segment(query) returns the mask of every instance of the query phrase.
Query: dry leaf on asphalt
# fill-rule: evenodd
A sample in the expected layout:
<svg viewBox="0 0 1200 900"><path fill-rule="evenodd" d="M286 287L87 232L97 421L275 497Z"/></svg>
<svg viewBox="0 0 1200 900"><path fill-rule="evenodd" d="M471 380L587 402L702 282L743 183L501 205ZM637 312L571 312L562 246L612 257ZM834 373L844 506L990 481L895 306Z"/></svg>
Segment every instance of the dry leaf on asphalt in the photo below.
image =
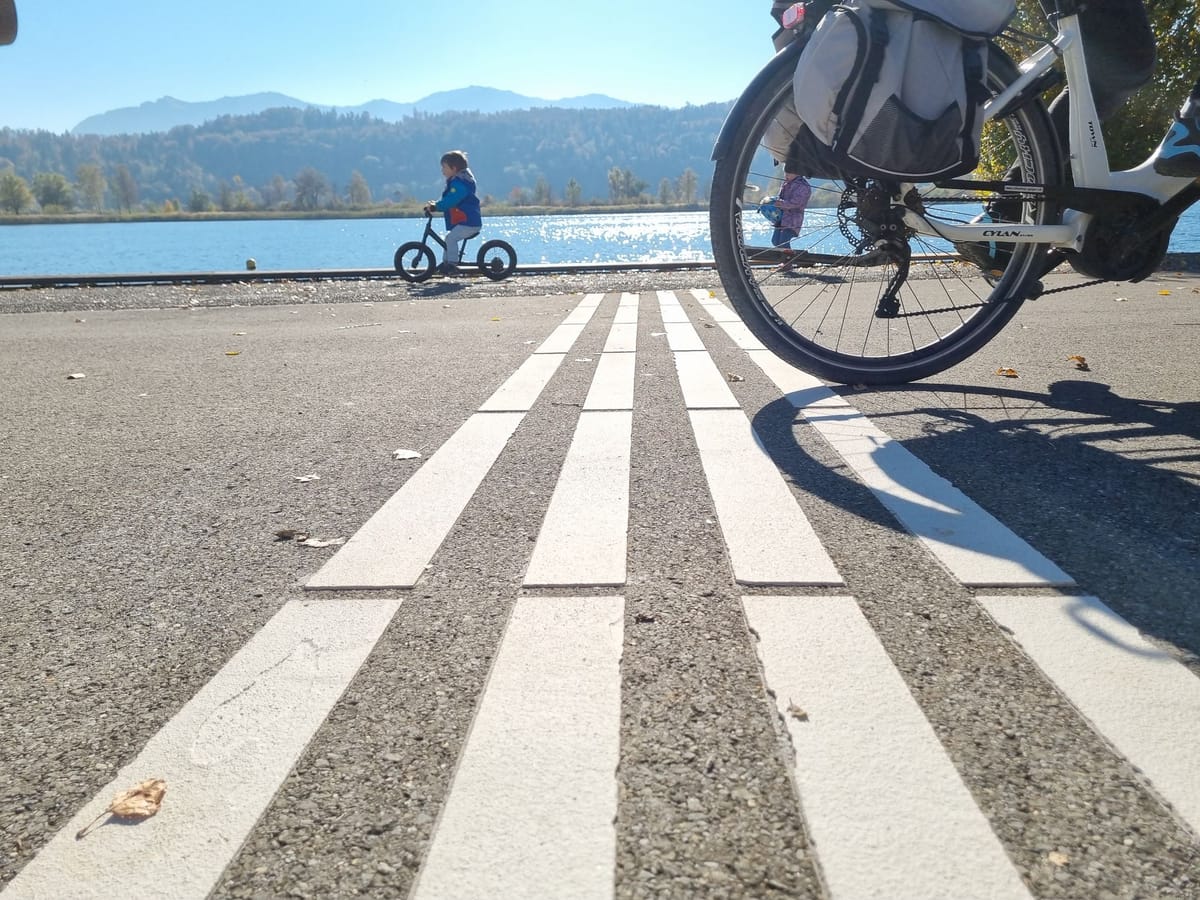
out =
<svg viewBox="0 0 1200 900"><path fill-rule="evenodd" d="M73 373L66 376L67 380L80 380L86 378L86 375L83 373Z"/></svg>
<svg viewBox="0 0 1200 900"><path fill-rule="evenodd" d="M393 451L392 456L393 460L400 460L417 459L421 458L422 454L414 450L400 448Z"/></svg>
<svg viewBox="0 0 1200 900"><path fill-rule="evenodd" d="M732 383L744 382L744 377L740 375L733 373L727 373L726 376L727 380Z"/></svg>
<svg viewBox="0 0 1200 900"><path fill-rule="evenodd" d="M1089 371L1090 369L1085 357L1078 355L1075 355L1068 357L1068 361L1073 362L1076 369L1083 371Z"/></svg>
<svg viewBox="0 0 1200 900"><path fill-rule="evenodd" d="M154 816L160 809L166 790L166 782L161 779L149 779L128 790L118 793L106 809L91 823L76 833L76 840L80 840L106 815L110 814L116 817L127 819L143 820Z"/></svg>
<svg viewBox="0 0 1200 900"><path fill-rule="evenodd" d="M1011 378L1015 378L1019 377L1017 372L1014 368L1008 367L997 368L996 375Z"/></svg>
<svg viewBox="0 0 1200 900"><path fill-rule="evenodd" d="M1050 851L1047 856L1048 861L1057 866L1065 866L1069 861L1069 857L1065 854L1058 851Z"/></svg>
<svg viewBox="0 0 1200 900"><path fill-rule="evenodd" d="M809 717L807 712L793 702L789 700L788 714L799 721L808 721Z"/></svg>

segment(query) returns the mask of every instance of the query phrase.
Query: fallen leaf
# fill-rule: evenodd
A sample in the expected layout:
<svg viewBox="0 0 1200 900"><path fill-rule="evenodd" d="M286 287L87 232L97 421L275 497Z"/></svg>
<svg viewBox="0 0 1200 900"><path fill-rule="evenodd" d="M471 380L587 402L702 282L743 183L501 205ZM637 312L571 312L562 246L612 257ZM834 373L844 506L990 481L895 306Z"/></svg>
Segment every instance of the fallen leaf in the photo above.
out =
<svg viewBox="0 0 1200 900"><path fill-rule="evenodd" d="M1048 861L1057 866L1065 866L1069 861L1069 857L1064 853L1057 851L1052 851L1047 854Z"/></svg>
<svg viewBox="0 0 1200 900"><path fill-rule="evenodd" d="M233 350L231 351L225 351L225 355L229 357L233 357L239 355L241 351Z"/></svg>
<svg viewBox="0 0 1200 900"><path fill-rule="evenodd" d="M740 382L744 382L744 377L740 375L733 373L727 373L726 375L727 381L734 383Z"/></svg>
<svg viewBox="0 0 1200 900"><path fill-rule="evenodd" d="M397 449L393 452L392 456L394 460L418 459L422 457L422 454L414 450L404 449Z"/></svg>
<svg viewBox="0 0 1200 900"><path fill-rule="evenodd" d="M808 713L805 710L798 706L793 702L789 700L789 705L787 710L788 714L799 721L809 721Z"/></svg>
<svg viewBox="0 0 1200 900"><path fill-rule="evenodd" d="M501 317L492 317L490 321L497 322L501 321Z"/></svg>
<svg viewBox="0 0 1200 900"><path fill-rule="evenodd" d="M115 796L107 811L124 818L149 818L159 811L166 789L166 782L161 779L151 779L138 784L135 788L122 792Z"/></svg>
<svg viewBox="0 0 1200 900"><path fill-rule="evenodd" d="M1068 361L1073 362L1076 369L1083 371L1089 371L1090 369L1085 357L1078 355L1074 355L1067 358Z"/></svg>
<svg viewBox="0 0 1200 900"><path fill-rule="evenodd" d="M143 820L153 816L159 811L166 789L166 782L161 779L150 779L140 783L132 789L118 793L106 809L95 820L76 833L76 840L80 840L106 815L110 814L118 818Z"/></svg>
<svg viewBox="0 0 1200 900"><path fill-rule="evenodd" d="M1010 367L1002 367L996 370L996 375L1011 378L1015 378L1019 377L1017 371Z"/></svg>
<svg viewBox="0 0 1200 900"><path fill-rule="evenodd" d="M86 378L86 375L83 373L73 373L66 376L67 380L81 380Z"/></svg>
<svg viewBox="0 0 1200 900"><path fill-rule="evenodd" d="M293 480L300 483L308 483L320 480L320 476L314 473L302 476L293 476Z"/></svg>
<svg viewBox="0 0 1200 900"><path fill-rule="evenodd" d="M246 336L247 332L241 331L243 332L235 332L234 331L233 336Z"/></svg>
<svg viewBox="0 0 1200 900"><path fill-rule="evenodd" d="M1157 293L1161 296L1167 296L1171 294L1170 290L1163 289Z"/></svg>

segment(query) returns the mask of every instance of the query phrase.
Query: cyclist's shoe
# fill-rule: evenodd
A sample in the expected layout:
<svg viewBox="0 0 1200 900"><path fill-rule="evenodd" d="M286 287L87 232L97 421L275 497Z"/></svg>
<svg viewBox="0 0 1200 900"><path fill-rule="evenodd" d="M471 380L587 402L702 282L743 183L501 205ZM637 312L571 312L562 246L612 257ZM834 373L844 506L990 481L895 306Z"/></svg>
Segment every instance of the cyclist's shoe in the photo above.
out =
<svg viewBox="0 0 1200 900"><path fill-rule="evenodd" d="M1177 116L1158 150L1158 158L1154 161L1153 168L1159 174L1175 177L1200 177L1200 116L1183 117Z"/></svg>
<svg viewBox="0 0 1200 900"><path fill-rule="evenodd" d="M452 263L443 262L443 263L439 265L437 270L439 274L445 277L455 277L460 275L461 273L457 265Z"/></svg>

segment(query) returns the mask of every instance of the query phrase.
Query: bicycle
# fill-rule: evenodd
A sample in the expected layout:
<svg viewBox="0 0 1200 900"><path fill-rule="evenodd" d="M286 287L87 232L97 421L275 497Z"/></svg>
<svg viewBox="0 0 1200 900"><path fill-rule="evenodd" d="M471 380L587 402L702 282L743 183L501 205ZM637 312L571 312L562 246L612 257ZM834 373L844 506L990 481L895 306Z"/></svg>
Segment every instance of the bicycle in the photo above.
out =
<svg viewBox="0 0 1200 900"><path fill-rule="evenodd" d="M406 242L397 249L394 256L394 267L402 278L410 282L423 282L432 276L437 267L436 257L428 242L432 240L445 251L446 242L434 229L432 223L432 213L425 212L426 222L421 240ZM475 263L483 275L492 280L498 281L506 278L515 270L517 263L516 251L504 240L494 239L485 242L480 246ZM464 259L467 245L475 236L463 242L463 253Z"/></svg>
<svg viewBox="0 0 1200 900"><path fill-rule="evenodd" d="M1140 281L1163 259L1177 217L1200 198L1200 179L1159 175L1153 168L1164 146L1129 171L1110 171L1085 65L1076 0L1060 0L1051 38L1007 29L1004 35L1019 47L1041 44L1017 65L993 40L988 51L985 139L995 152L990 170L932 184L891 183L866 179L811 179L812 195L795 247L771 247L770 224L753 209L783 182L781 145L796 131L792 76L804 44L803 33L763 68L732 108L715 146L710 226L714 256L725 291L745 324L768 348L794 366L829 381L851 384L896 384L927 377L965 360L998 334L1027 299L1046 293L1040 279L1063 262L1096 281ZM1061 58L1069 86L1071 179L1042 95L1062 81Z"/></svg>

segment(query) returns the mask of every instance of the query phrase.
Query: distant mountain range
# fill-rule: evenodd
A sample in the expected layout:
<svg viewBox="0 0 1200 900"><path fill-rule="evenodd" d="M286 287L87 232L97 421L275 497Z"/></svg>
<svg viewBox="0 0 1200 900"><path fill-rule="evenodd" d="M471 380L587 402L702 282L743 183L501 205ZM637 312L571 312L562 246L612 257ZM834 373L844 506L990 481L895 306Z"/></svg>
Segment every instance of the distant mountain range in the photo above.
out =
<svg viewBox="0 0 1200 900"><path fill-rule="evenodd" d="M335 109L340 113L365 113L387 122L398 122L417 113L435 114L449 111L496 112L547 107L574 109L605 109L626 108L637 105L599 94L550 100L487 87L473 86L435 93L416 101L405 103L379 99L356 106L331 106L311 103L279 93L267 92L200 102L188 102L169 97L90 116L71 129L72 134L113 135L164 132L181 125L199 125L225 115L254 115L268 109L283 107L306 108L313 107L326 111Z"/></svg>

